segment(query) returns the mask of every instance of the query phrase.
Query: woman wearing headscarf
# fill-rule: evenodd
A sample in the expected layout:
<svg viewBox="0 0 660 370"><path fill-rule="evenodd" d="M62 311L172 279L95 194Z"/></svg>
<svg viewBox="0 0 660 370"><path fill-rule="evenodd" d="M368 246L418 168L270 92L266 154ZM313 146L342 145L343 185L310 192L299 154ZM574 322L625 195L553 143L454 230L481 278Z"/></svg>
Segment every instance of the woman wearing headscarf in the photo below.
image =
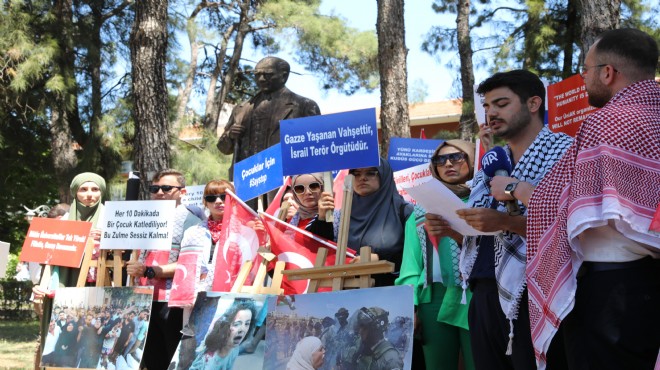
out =
<svg viewBox="0 0 660 370"><path fill-rule="evenodd" d="M321 173L311 173L293 176L292 181L292 198L297 205L297 212L291 218L287 219L287 222L299 228L304 229L314 218L318 213L318 204L324 184Z"/></svg>
<svg viewBox="0 0 660 370"><path fill-rule="evenodd" d="M416 328L421 331L425 363L429 369L458 369L459 353L463 353L465 369L470 370L474 368L467 321L470 293L462 289L462 280L458 267L458 263L463 236L446 226L440 238L430 238L425 227L426 212L421 206L415 206L413 216L406 222L405 243L400 277L396 281L397 285L412 285L414 289L414 301L416 308ZM471 191L465 182L472 179L475 148L474 144L461 140L449 140L444 142L436 149L429 166L432 176L446 186L463 201L467 201Z"/></svg>
<svg viewBox="0 0 660 370"><path fill-rule="evenodd" d="M325 349L320 339L314 336L309 336L304 338L297 343L293 354L286 366L286 370L313 370L318 369L324 364Z"/></svg>
<svg viewBox="0 0 660 370"><path fill-rule="evenodd" d="M347 247L358 251L362 246L370 246L379 259L395 263L395 272L388 274L378 274L374 276L376 286L392 286L398 274L401 264L404 240L404 224L413 211L413 206L405 201L396 188L392 170L387 160L381 158L379 167L375 167L351 169L349 173L355 176L353 184L353 197ZM337 236L340 217L335 217L334 225L318 217L306 228L311 232L329 239L336 240ZM331 193L324 192L319 202L318 213L324 215L327 210L334 210L334 199Z"/></svg>

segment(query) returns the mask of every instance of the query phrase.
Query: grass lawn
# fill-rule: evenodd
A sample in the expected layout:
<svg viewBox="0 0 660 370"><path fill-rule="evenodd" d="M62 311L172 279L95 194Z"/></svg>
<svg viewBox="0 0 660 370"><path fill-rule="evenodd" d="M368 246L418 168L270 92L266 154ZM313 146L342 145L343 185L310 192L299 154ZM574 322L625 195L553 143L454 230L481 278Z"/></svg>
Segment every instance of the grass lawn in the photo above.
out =
<svg viewBox="0 0 660 370"><path fill-rule="evenodd" d="M38 335L38 322L36 321L0 321L0 369L33 369L34 354L36 347L36 339Z"/></svg>

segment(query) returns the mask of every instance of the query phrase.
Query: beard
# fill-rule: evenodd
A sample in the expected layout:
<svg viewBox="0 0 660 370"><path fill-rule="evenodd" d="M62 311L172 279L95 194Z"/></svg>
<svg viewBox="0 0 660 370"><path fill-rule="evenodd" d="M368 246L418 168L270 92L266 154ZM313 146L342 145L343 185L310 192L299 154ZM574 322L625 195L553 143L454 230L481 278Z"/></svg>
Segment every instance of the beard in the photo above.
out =
<svg viewBox="0 0 660 370"><path fill-rule="evenodd" d="M515 114L510 120L506 121L507 127L503 130L496 132L494 132L494 136L504 139L509 139L515 137L520 133L528 126L531 121L531 113L527 107L523 105L520 111Z"/></svg>
<svg viewBox="0 0 660 370"><path fill-rule="evenodd" d="M612 96L603 84L599 80L595 80L591 87L587 87L588 101L590 105L597 108L601 108L608 103Z"/></svg>

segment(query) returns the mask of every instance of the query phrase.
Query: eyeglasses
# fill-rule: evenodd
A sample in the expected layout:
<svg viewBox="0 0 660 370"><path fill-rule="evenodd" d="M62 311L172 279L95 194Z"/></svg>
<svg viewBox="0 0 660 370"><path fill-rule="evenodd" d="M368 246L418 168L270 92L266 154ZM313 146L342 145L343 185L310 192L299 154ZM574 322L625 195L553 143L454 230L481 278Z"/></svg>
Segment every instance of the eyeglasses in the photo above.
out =
<svg viewBox="0 0 660 370"><path fill-rule="evenodd" d="M350 170L349 173L350 174L357 178L363 177L368 179L372 179L378 176L379 174L378 170L373 170L361 172L358 172L354 170Z"/></svg>
<svg viewBox="0 0 660 370"><path fill-rule="evenodd" d="M213 203L216 202L217 199L220 198L220 200L224 202L226 198L226 194L224 193L222 194L212 195L208 195L204 196L204 200L209 203Z"/></svg>
<svg viewBox="0 0 660 370"><path fill-rule="evenodd" d="M452 164L456 164L461 163L467 159L467 153L457 152L453 153L433 156L431 160L433 165L439 166L443 166L447 163L448 159Z"/></svg>
<svg viewBox="0 0 660 370"><path fill-rule="evenodd" d="M589 69L594 68L601 68L609 64L597 64L599 65L590 66L586 66L586 65L582 67L580 75L584 79ZM616 72L616 69L615 70Z"/></svg>
<svg viewBox="0 0 660 370"><path fill-rule="evenodd" d="M157 194L161 189L165 195L169 193L174 189L179 189L179 190L184 188L184 186L180 186L162 185L150 185L148 189L150 193L155 194Z"/></svg>
<svg viewBox="0 0 660 370"><path fill-rule="evenodd" d="M318 192L321 190L321 184L318 182L314 182L307 185L308 186L302 184L296 185L292 188L296 194L303 194L307 188L311 193Z"/></svg>

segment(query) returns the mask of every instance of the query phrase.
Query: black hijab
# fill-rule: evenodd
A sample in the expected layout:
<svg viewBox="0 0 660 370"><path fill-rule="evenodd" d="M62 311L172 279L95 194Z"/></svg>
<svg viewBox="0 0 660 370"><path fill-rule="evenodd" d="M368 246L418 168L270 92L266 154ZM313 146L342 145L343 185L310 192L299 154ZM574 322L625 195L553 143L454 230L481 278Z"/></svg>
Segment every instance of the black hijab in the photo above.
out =
<svg viewBox="0 0 660 370"><path fill-rule="evenodd" d="M406 202L397 191L393 176L393 172L388 162L381 158L380 164L377 168L380 180L380 187L376 192L363 197L354 192L353 197L348 242L348 247L357 250L363 246L370 246L373 252L378 254L380 259L388 260L396 264L395 271L398 271L401 263L404 240L404 223L413 210L413 205Z"/></svg>

